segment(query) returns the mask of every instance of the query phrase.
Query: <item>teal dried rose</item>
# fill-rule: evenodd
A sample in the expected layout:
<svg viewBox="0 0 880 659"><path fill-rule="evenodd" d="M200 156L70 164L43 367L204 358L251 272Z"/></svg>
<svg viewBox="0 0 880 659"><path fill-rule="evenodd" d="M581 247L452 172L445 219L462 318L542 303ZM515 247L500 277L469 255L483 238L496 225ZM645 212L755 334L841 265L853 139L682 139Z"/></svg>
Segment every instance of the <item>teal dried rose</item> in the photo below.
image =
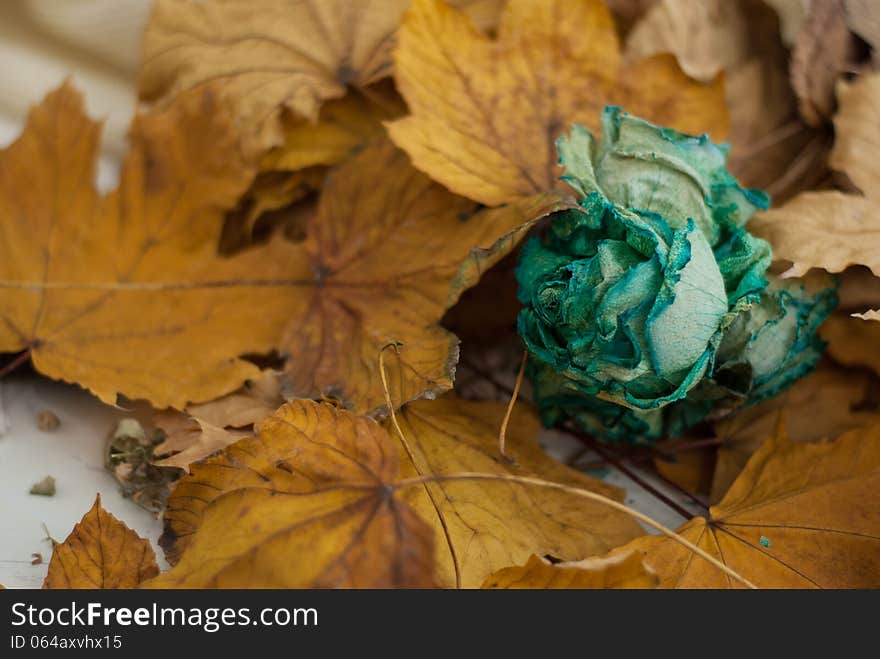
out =
<svg viewBox="0 0 880 659"><path fill-rule="evenodd" d="M836 303L832 280L825 278L817 286L767 277L772 255L769 244L749 234L744 226L754 212L769 205L765 194L741 188L725 168L726 150L707 139L661 128L609 106L603 116L603 138L597 145L588 131L578 126L559 141L560 160L566 171L564 178L581 195L580 208L555 214L544 238L532 238L524 247L516 270L522 309L517 326L531 356L527 370L543 420L549 425L571 418L590 432L606 438L636 441L679 432L711 415L768 397L814 367L823 347L814 330Z"/></svg>

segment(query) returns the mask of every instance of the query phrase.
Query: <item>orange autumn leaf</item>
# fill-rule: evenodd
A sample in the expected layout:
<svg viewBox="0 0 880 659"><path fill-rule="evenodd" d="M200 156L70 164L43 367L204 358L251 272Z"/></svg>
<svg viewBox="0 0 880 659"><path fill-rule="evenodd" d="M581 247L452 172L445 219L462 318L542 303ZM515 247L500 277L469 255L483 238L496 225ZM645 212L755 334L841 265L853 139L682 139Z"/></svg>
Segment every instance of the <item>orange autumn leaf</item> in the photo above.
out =
<svg viewBox="0 0 880 659"><path fill-rule="evenodd" d="M478 212L475 203L452 194L413 168L403 153L386 140L373 144L336 170L326 183L304 247L311 261L309 278L303 283L301 305L279 347L288 357L284 375L289 396L314 398L329 397L358 412L373 413L384 408L384 394L377 367L379 351L391 342L402 345L388 361L390 394L397 404L449 390L458 356L458 339L438 324L445 311L455 303L463 291L478 282L480 274L512 250L534 221L560 205L554 197L532 200L502 208Z"/></svg>
<svg viewBox="0 0 880 659"><path fill-rule="evenodd" d="M711 508L709 518L695 518L676 531L760 588L867 588L880 586L880 517L876 495L880 482L880 425L851 431L830 442L802 443L780 436L769 439L754 455L721 502ZM660 587L695 588L721 588L742 587L717 568L668 537L644 536L615 551L621 553L636 551L644 556L645 564L660 577Z"/></svg>
<svg viewBox="0 0 880 659"><path fill-rule="evenodd" d="M155 555L148 541L141 538L125 524L102 508L99 494L93 506L83 517L64 541L54 546L46 578L43 585L43 589L125 589L136 588L140 583L157 575L159 571Z"/></svg>
<svg viewBox="0 0 880 659"><path fill-rule="evenodd" d="M636 552L625 555L589 558L580 561L555 563L533 554L524 565L503 568L489 576L483 584L481 588L494 589L633 589L656 588L658 581L657 576L645 569L642 557Z"/></svg>
<svg viewBox="0 0 880 659"><path fill-rule="evenodd" d="M0 352L28 351L35 369L47 376L81 384L112 405L119 394L148 400L157 407L182 407L189 401L207 400L235 389L259 370L238 355L272 350L287 320L284 301L276 289L239 285L242 278L277 278L288 270L289 248L275 244L262 253L221 260L215 254L224 209L232 206L251 180L253 169L240 155L224 111L210 91L185 96L165 112L137 118L132 129L132 148L122 168L120 188L104 198L93 187L99 127L84 115L79 94L65 85L32 111L23 135L0 155ZM239 322L263 307L267 320L249 328Z"/></svg>
<svg viewBox="0 0 880 659"><path fill-rule="evenodd" d="M362 588L429 587L434 584L434 543L431 527L395 492L389 489L399 474L398 449L374 419L355 416L328 404L302 400L287 404L259 425L259 436L235 443L218 456L192 467L192 474L182 480L172 494L165 515L165 534L160 542L177 565L147 584L150 588L358 587Z"/></svg>
<svg viewBox="0 0 880 659"><path fill-rule="evenodd" d="M553 190L562 171L557 168L556 139L575 122L597 130L603 106L613 103L656 123L699 134L707 132L717 141L726 137L727 121L721 80L703 86L686 77L672 55L662 55L624 66L613 21L602 0L510 0L502 16L496 40L475 29L467 17L441 0L414 0L403 21L395 56L395 79L412 115L387 125L393 140L410 155L415 165L451 190L491 206Z"/></svg>
<svg viewBox="0 0 880 659"><path fill-rule="evenodd" d="M626 515L594 502L585 502L561 491L537 489L492 478L540 474L618 499L621 491L552 461L536 444L538 421L531 410L515 415L508 446L514 462L508 463L497 453L497 427L505 407L500 403L462 401L448 395L440 400L410 403L398 417L414 452L417 468L398 440L367 418L357 417L324 404L301 401L289 404L258 426L258 437L237 442L217 456L191 466L191 472L172 493L164 516L165 532L160 542L175 568L154 583L159 586L257 583L313 583L291 574L316 570L336 552L370 553L374 566L366 559L349 573L345 584L369 584L373 573L386 573L396 554L372 555L371 543L379 541L366 533L354 537L320 526L321 540L312 535L312 517L320 512L347 529L358 521L346 511L360 512L360 498L371 499L380 494L362 482L374 467L356 467L380 450L388 470L375 488L383 488L389 507L428 523L432 581L443 587L456 586L455 553L462 587L478 587L489 573L539 552L575 559L612 548L638 535L640 527ZM490 480L421 484L410 479L423 475L448 475L463 472L482 472ZM292 553L315 542L320 546L319 558L290 562ZM367 429L340 455L333 448L348 435L350 426ZM409 558L422 566L426 549L420 546ZM241 510L248 510L245 523L234 521ZM241 527L241 533L228 534L228 529Z"/></svg>

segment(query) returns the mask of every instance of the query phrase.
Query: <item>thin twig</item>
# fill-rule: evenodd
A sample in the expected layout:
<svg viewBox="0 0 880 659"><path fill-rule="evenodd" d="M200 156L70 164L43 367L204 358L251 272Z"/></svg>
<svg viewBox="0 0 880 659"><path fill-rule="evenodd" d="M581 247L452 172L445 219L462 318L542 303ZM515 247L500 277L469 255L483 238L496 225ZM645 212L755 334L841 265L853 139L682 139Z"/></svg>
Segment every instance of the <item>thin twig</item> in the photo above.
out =
<svg viewBox="0 0 880 659"><path fill-rule="evenodd" d="M523 379L526 364L528 356L528 352L524 350L514 388L510 400L503 419L499 433L499 451L502 457L510 461L506 453L506 432L515 404L517 400Z"/></svg>
<svg viewBox="0 0 880 659"><path fill-rule="evenodd" d="M384 351L389 348L394 348L395 352L399 352L400 343L394 342L384 345L379 353L379 370L384 392L385 401L394 427L405 451L417 474L421 477L423 473L407 440L397 420L394 406L391 398L384 361ZM460 568L454 545L445 519L430 489L425 485L424 489L431 502L440 522L451 556L455 573L456 587L461 588L461 579Z"/></svg>
<svg viewBox="0 0 880 659"><path fill-rule="evenodd" d="M464 472L452 474L421 476L398 481L391 486L394 490L432 482L471 481L499 481L554 489L597 502L627 514L653 528L673 540L684 546L690 551L704 559L732 578L751 589L757 589L757 586L734 570L674 531L637 510L603 495L585 489L532 477L498 474L488 474Z"/></svg>
<svg viewBox="0 0 880 659"><path fill-rule="evenodd" d="M17 357L4 366L0 371L0 378L4 377L15 370L26 362L27 362L31 355L31 350L29 348L16 356Z"/></svg>
<svg viewBox="0 0 880 659"><path fill-rule="evenodd" d="M560 429L583 442L621 472L656 498L665 504L687 520L693 519L694 515L648 482L624 464L620 460L591 437L567 426L561 426Z"/></svg>

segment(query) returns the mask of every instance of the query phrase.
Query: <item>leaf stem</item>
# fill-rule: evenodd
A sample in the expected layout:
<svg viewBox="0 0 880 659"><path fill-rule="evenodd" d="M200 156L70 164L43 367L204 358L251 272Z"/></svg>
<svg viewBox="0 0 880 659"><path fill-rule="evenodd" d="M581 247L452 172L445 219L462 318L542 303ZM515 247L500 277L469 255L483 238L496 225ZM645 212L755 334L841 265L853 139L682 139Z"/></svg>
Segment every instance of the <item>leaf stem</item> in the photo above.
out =
<svg viewBox="0 0 880 659"><path fill-rule="evenodd" d="M29 348L22 352L0 370L0 378L3 378L25 363L31 356L31 349Z"/></svg>
<svg viewBox="0 0 880 659"><path fill-rule="evenodd" d="M625 464L593 438L578 431L568 426L563 426L559 428L583 442L614 467L649 493L687 520L693 519L694 515L682 506L648 482Z"/></svg>
<svg viewBox="0 0 880 659"><path fill-rule="evenodd" d="M390 418L405 451L416 472L420 477L424 477L423 473L417 462L413 451L398 422L389 389L384 360L385 349L392 348L398 353L401 344L397 341L384 345L379 353L379 371L383 387L385 402L390 414ZM461 588L461 576L459 563L453 542L445 519L430 489L425 484L424 488L439 519L452 560L455 574L456 588Z"/></svg>
<svg viewBox="0 0 880 659"><path fill-rule="evenodd" d="M523 379L526 364L528 356L528 352L523 350L523 355L521 361L514 388L499 431L499 451L502 457L510 461L510 459L506 453L506 432L515 404L517 400Z"/></svg>

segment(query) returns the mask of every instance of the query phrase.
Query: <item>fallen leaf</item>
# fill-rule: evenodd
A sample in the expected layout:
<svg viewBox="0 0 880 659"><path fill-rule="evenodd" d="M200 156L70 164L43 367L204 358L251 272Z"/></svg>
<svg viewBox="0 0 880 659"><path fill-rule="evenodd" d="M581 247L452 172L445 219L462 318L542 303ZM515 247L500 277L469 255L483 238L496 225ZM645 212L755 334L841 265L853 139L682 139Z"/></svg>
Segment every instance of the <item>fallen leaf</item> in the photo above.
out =
<svg viewBox="0 0 880 659"><path fill-rule="evenodd" d="M502 16L497 39L491 39L472 26L467 17L440 0L415 0L404 18L395 55L395 79L412 115L387 124L391 138L409 154L416 166L453 191L490 206L552 191L559 183L555 140L574 122L596 129L605 104L619 104L631 113L661 124L696 133L710 132L716 141L725 138L727 127L721 80L703 86L687 79L671 56L659 56L624 68L612 19L602 0L510 0Z"/></svg>
<svg viewBox="0 0 880 659"><path fill-rule="evenodd" d="M714 503L720 501L746 465L750 457L775 431L778 423L783 422L789 435L799 441L814 441L833 438L848 430L880 423L880 411L861 408L861 404L868 399L874 382L868 374L848 372L830 365L823 365L813 374L799 380L782 393L757 405L740 411L714 425L716 437L724 442L718 447L710 499Z"/></svg>
<svg viewBox="0 0 880 659"><path fill-rule="evenodd" d="M177 485L165 514L165 532L160 542L176 566L145 585L156 588L359 587L363 588L428 587L434 585L434 545L431 529L392 488L399 473L398 450L382 427L370 418L358 417L323 402L293 401L259 424L257 437L233 444L218 456L192 467L192 473Z"/></svg>
<svg viewBox="0 0 880 659"><path fill-rule="evenodd" d="M730 119L731 169L743 186L766 189L777 202L813 185L825 174L826 136L811 129L798 120L796 99L788 81L789 72L788 53L780 41L777 17L761 0L707 0L697 3L687 0L663 0L653 5L631 32L626 43L626 56L629 61L665 52L674 54L685 73L698 80L709 81L723 71L725 78L725 96Z"/></svg>
<svg viewBox="0 0 880 659"><path fill-rule="evenodd" d="M706 0L696 4L690 0L662 0L650 8L629 34L626 44L627 57L638 59L664 52L675 54L683 71L690 77L703 82L709 82L726 69L749 58L750 50L747 17L742 3L722 0Z"/></svg>
<svg viewBox="0 0 880 659"><path fill-rule="evenodd" d="M188 406L184 412L165 410L155 415L154 422L164 433L166 439L152 449L153 456L168 456L152 460L158 467L177 467L188 471L191 463L201 460L245 437L252 436L251 426L270 415L285 402L281 392L279 373L270 370L254 380L246 382L241 389L216 400Z"/></svg>
<svg viewBox="0 0 880 659"><path fill-rule="evenodd" d="M420 175L387 141L362 152L329 181L307 240L296 245L279 238L226 259L215 254L222 206L230 207L253 173L242 161L219 107L207 96L189 96L163 114L145 116L134 124L134 146L124 168L120 189L102 200L91 186L96 126L82 114L79 97L66 86L35 110L24 136L0 155L0 215L7 218L0 250L0 305L5 311L0 329L0 352L28 351L37 370L51 377L78 382L111 405L120 393L165 409L218 398L259 375L259 369L239 355L267 353L278 347L290 356L285 374L293 396L333 396L359 410L380 409L384 400L375 367L377 353L387 342L402 342L401 358L390 360L392 392L398 402L450 388L458 340L436 324L465 288L475 284L482 272L514 247L534 219L558 207L555 200L483 212ZM15 180L31 180L24 197Z"/></svg>
<svg viewBox="0 0 880 659"><path fill-rule="evenodd" d="M304 247L311 258L310 275L302 291L302 304L280 346L288 358L284 374L285 393L288 397L333 398L354 411L371 413L384 409L384 394L377 368L379 351L390 342L403 344L398 355L389 355L388 366L391 398L399 404L423 396L431 396L450 389L458 352L458 338L437 324L445 311L455 303L463 291L476 283L483 272L514 248L534 221L561 206L552 196L477 213L475 203L454 195L413 168L406 157L387 140L372 145L336 170L327 181Z"/></svg>
<svg viewBox="0 0 880 659"><path fill-rule="evenodd" d="M468 16L475 26L484 31L494 30L497 26L501 15L508 0L452 0L449 4L461 10Z"/></svg>
<svg viewBox="0 0 880 659"><path fill-rule="evenodd" d="M269 416L285 402L281 392L281 385L278 372L269 370L262 373L257 377L244 383L241 389L215 400L188 406L185 411L190 416L217 427L224 428L245 428Z"/></svg>
<svg viewBox="0 0 880 659"><path fill-rule="evenodd" d="M158 408L211 399L233 390L260 371L238 355L265 352L275 347L291 310L285 299L290 293L258 281L298 276L290 258L301 248L277 243L230 260L215 257L223 209L232 206L251 179L254 170L242 159L222 109L211 93L188 95L165 112L137 118L132 129L132 149L123 167L119 189L104 198L92 186L99 127L83 114L81 98L65 85L32 111L23 136L0 154L0 210L3 238L0 242L0 352L28 351L35 368L46 376L81 383L108 404L116 404L117 393L148 400ZM240 322L252 319L260 309L261 323Z"/></svg>
<svg viewBox="0 0 880 659"><path fill-rule="evenodd" d="M559 464L544 454L535 440L540 424L531 410L518 410L511 422L508 443L512 465L497 453L497 432L506 406L496 402L469 403L448 396L438 400L410 403L398 417L419 466L418 471L398 442L363 418L311 402L295 401L258 426L259 437L239 441L214 458L192 466L191 475L182 480L172 495L165 515L165 533L160 541L170 562L179 564L180 584L196 585L189 575L214 553L230 551L230 564L241 565L263 550L256 546L263 538L280 531L276 524L291 525L305 515L337 504L312 503L315 487L324 492L326 479L338 479L346 492L365 478L349 456L344 469L323 444L351 425L370 429L370 442L361 436L355 446L364 452L377 443L390 466L381 487L392 487L394 481L424 474L447 474L464 471L495 475L535 475L620 499L621 491ZM456 585L455 571L441 518L441 514L458 559L463 587L478 587L491 571L526 560L531 553L548 553L571 560L607 550L639 535L640 527L628 516L594 502L573 502L570 494L495 481L474 482L449 482L406 487L391 496L389 507L412 512L433 527L432 556L436 555L437 585L448 587ZM231 539L216 533L229 528L235 511L253 505L252 520L270 519L255 536L249 522L235 522L242 534ZM373 499L378 493L365 487L348 493L340 505L356 506L351 500ZM307 539L283 534L278 543L307 547ZM197 579L202 585L217 568L209 564ZM345 539L327 537L326 544L344 547ZM271 496L273 492L301 493L298 498ZM317 569L324 559L317 559L314 566L290 569ZM399 474L396 457L388 457L390 452L400 453ZM273 568L267 563L259 568L268 572ZM273 549L266 560L277 560ZM357 463L367 458L355 452Z"/></svg>
<svg viewBox="0 0 880 659"><path fill-rule="evenodd" d="M837 191L804 192L781 207L756 215L749 227L753 233L770 241L776 257L793 263L787 275L802 276L812 267L820 267L832 272L840 272L850 265L859 264L869 267L875 275L880 275L880 245L877 240L880 212L880 167L874 154L880 146L880 74L862 75L855 83L839 85L840 110L835 118L836 139L831 155L831 166L847 174L865 195L861 196Z"/></svg>
<svg viewBox="0 0 880 659"><path fill-rule="evenodd" d="M581 561L554 563L533 554L524 565L504 568L495 572L483 583L482 587L492 589L635 589L656 588L658 581L656 575L645 569L641 556L637 552L626 555L588 558Z"/></svg>
<svg viewBox="0 0 880 659"><path fill-rule="evenodd" d="M828 342L827 353L837 362L845 366L865 366L880 374L880 325L844 315L834 314L820 328L820 336Z"/></svg>
<svg viewBox="0 0 880 659"><path fill-rule="evenodd" d="M54 545L47 575L43 585L43 589L134 589L142 582L157 575L159 571L154 553L148 541L141 538L125 524L102 508L99 494L94 504L63 542Z"/></svg>
<svg viewBox="0 0 880 659"><path fill-rule="evenodd" d="M824 0L810 3L805 20L801 27L792 51L791 81L799 102L800 113L809 125L818 126L832 117L835 107L835 87L840 76L855 69L859 54L858 45L846 22L845 0Z"/></svg>
<svg viewBox="0 0 880 659"><path fill-rule="evenodd" d="M606 551L640 534L640 527L631 517L589 500L574 502L571 493L490 481L433 483L401 494L424 519L434 524L439 586L455 587L455 569L439 517L443 518L458 560L462 587L478 587L489 574L503 567L523 563L532 554L549 554L564 560L576 560ZM541 424L531 406L517 405L511 418L506 438L508 461L498 451L498 434L507 404L493 401L472 402L447 395L435 401L416 401L406 406L397 417L419 467L405 459L401 468L401 476L471 472L498 475L533 476L585 489L619 500L623 497L620 490L559 463L545 454L536 441ZM389 422L385 423L388 432L394 432Z"/></svg>
<svg viewBox="0 0 880 659"><path fill-rule="evenodd" d="M279 119L283 108L302 118L317 122L322 102L344 96L349 87L362 88L392 73L390 53L401 15L410 0L305 0L294 3L278 0L263 2L257 12L249 0L225 0L221 2L198 2L191 0L160 0L155 6L144 36L144 53L139 92L144 100L165 102L180 92L220 80L224 96L234 104L236 122L248 148L257 151L279 144L283 137Z"/></svg>
<svg viewBox="0 0 880 659"><path fill-rule="evenodd" d="M213 425L202 419L177 412L170 411L158 414L155 422L165 433L165 440L152 451L155 456L167 456L150 461L158 467L175 467L189 471L190 464L205 459L241 439L253 435L249 431Z"/></svg>
<svg viewBox="0 0 880 659"><path fill-rule="evenodd" d="M297 170L320 165L329 166L341 163L371 141L385 134L382 122L399 117L405 113L405 105L391 85L375 85L362 91L353 90L344 97L327 103L323 106L317 124L301 119L283 121L284 143L265 154L260 162L263 170Z"/></svg>
<svg viewBox="0 0 880 659"><path fill-rule="evenodd" d="M880 528L876 492L880 484L880 426L850 431L832 442L805 443L792 441L783 436L770 438L754 455L721 502L711 508L709 518L695 518L676 531L760 588L871 588L880 586L880 554L877 550ZM661 588L721 588L742 587L739 583L674 540L664 536L646 536L621 547L616 553L638 552L644 557L645 565L659 576Z"/></svg>

